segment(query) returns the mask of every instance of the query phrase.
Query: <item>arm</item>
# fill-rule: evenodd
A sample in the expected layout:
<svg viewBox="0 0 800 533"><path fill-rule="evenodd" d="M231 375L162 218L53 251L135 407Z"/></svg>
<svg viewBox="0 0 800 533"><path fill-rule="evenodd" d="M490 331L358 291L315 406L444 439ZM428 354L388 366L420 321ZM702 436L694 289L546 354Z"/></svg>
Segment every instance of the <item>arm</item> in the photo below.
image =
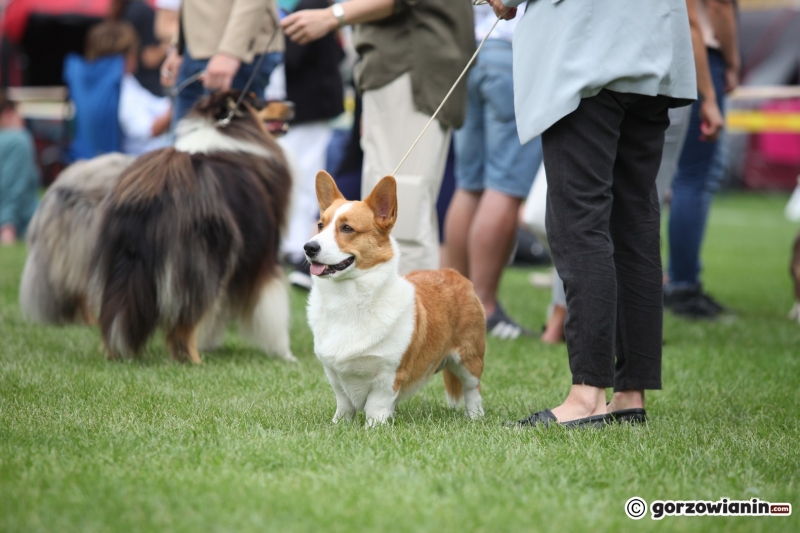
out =
<svg viewBox="0 0 800 533"><path fill-rule="evenodd" d="M233 0L233 4L228 18L224 32L216 53L209 61L206 69L207 73L203 80L205 88L216 90L228 90L231 86L232 81L241 65L241 61L247 57L251 43L263 25L265 18L269 19L269 15L265 12L265 8L272 10L274 15L275 2L271 0Z"/></svg>
<svg viewBox="0 0 800 533"><path fill-rule="evenodd" d="M338 28L338 21L330 8L304 10L293 13L282 20L281 25L287 37L293 41L302 45L318 39ZM340 4L344 11L344 24L351 25L377 21L388 17L395 13L402 4L404 0L351 0Z"/></svg>
<svg viewBox="0 0 800 533"><path fill-rule="evenodd" d="M700 110L701 122L701 139L709 141L713 141L717 139L723 126L724 122L718 103L709 68L707 53L696 8L695 0L686 0L696 69L697 84L701 99Z"/></svg>
<svg viewBox="0 0 800 533"><path fill-rule="evenodd" d="M153 123L151 131L152 137L156 137L164 133L169 130L172 121L173 111L172 106L163 114L155 119Z"/></svg>
<svg viewBox="0 0 800 533"><path fill-rule="evenodd" d="M168 46L161 43L143 47L141 55L142 64L145 68L154 69L160 66L167 56Z"/></svg>
<svg viewBox="0 0 800 533"><path fill-rule="evenodd" d="M160 78L161 84L165 87L171 87L174 85L183 60L182 56L178 53L177 49L173 47L169 51L160 71L161 79Z"/></svg>
<svg viewBox="0 0 800 533"><path fill-rule="evenodd" d="M720 43L720 49L726 65L726 77L725 92L727 93L735 89L738 84L738 78L740 66L740 56L738 46L736 11L733 0L707 0L706 6L709 19L717 39Z"/></svg>
<svg viewBox="0 0 800 533"><path fill-rule="evenodd" d="M155 33L157 38L163 43L167 45L171 43L174 36L178 34L179 16L179 12L167 9L158 8L156 11L155 24Z"/></svg>
<svg viewBox="0 0 800 533"><path fill-rule="evenodd" d="M118 111L119 124L124 136L128 138L144 142L159 135L168 129L169 125L170 110L163 114L155 116L145 110L152 109L150 99L157 99L141 87L134 88L133 83L127 83L123 82Z"/></svg>

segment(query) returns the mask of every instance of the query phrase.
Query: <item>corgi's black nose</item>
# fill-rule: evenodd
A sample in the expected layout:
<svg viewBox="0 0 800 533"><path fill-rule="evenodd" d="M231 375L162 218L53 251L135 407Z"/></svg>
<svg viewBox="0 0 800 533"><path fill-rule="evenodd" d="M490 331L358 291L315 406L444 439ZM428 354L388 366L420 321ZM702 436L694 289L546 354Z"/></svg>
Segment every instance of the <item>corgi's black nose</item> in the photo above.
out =
<svg viewBox="0 0 800 533"><path fill-rule="evenodd" d="M321 247L319 243L315 241L309 241L304 245L304 249L306 253L309 258L314 258L319 252Z"/></svg>

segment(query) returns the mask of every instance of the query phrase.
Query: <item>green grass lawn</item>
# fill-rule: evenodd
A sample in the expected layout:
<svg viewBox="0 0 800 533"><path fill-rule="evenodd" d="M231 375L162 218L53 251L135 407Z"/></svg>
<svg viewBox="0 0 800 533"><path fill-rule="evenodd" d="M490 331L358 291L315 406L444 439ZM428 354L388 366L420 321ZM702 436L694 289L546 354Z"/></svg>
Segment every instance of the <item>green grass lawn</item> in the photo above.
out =
<svg viewBox="0 0 800 533"><path fill-rule="evenodd" d="M663 391L649 393L647 427L617 426L595 431L504 430L500 423L561 402L570 384L565 346L548 347L535 340L489 341L483 383L485 419L473 423L446 409L439 376L418 395L399 407L394 425L365 431L363 414L352 424L331 425L335 399L315 356L304 310L306 294L293 289L293 350L301 362L293 365L270 359L229 333L222 351L204 355L205 364L195 367L172 363L158 337L137 362L105 362L97 330L81 327L46 328L23 323L18 306L18 284L26 254L23 246L0 250L0 530L33 532L94 531L425 531L444 532L672 530L689 531L800 531L800 326L785 317L793 302L787 262L796 227L783 219L784 196L735 196L720 197L715 204L704 254L706 287L736 315L713 323L692 323L666 317ZM794 504L794 516L741 518L677 517L633 522L624 514L624 502L634 495L646 500L752 498ZM509 312L537 331L542 325L550 292L530 287L527 270L509 270L503 281L502 300Z"/></svg>

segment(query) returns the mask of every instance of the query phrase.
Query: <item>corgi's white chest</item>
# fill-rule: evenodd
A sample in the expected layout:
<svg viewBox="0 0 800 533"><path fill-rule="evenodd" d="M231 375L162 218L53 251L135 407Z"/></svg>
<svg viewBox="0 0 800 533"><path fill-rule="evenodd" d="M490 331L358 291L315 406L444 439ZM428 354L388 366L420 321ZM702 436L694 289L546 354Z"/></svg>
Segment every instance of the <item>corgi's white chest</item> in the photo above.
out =
<svg viewBox="0 0 800 533"><path fill-rule="evenodd" d="M351 284L337 283L315 284L309 297L308 312L309 324L314 335L315 353L327 370L337 376L345 389L359 389L376 379L385 380L393 376L410 344L415 327L415 299L413 285L401 278L397 277L389 283L369 291L358 290Z"/></svg>

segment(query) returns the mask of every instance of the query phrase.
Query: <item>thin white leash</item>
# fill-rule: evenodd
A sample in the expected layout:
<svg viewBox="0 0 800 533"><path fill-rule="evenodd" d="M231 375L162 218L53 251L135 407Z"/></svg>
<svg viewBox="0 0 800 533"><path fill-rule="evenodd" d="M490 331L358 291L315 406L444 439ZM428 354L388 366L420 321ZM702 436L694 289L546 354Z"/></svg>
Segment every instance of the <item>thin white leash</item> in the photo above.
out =
<svg viewBox="0 0 800 533"><path fill-rule="evenodd" d="M425 126L394 170L390 175L394 177L403 164L409 156L440 111L452 93L473 63L484 44L502 17L498 17L487 34L486 34L474 53L461 73ZM473 5L483 5L489 3L485 0L473 0Z"/></svg>
<svg viewBox="0 0 800 533"><path fill-rule="evenodd" d="M182 91L189 85L195 82L201 77L206 74L206 70L202 70L189 77L178 85L170 90L170 94L173 98L177 98L181 91Z"/></svg>

